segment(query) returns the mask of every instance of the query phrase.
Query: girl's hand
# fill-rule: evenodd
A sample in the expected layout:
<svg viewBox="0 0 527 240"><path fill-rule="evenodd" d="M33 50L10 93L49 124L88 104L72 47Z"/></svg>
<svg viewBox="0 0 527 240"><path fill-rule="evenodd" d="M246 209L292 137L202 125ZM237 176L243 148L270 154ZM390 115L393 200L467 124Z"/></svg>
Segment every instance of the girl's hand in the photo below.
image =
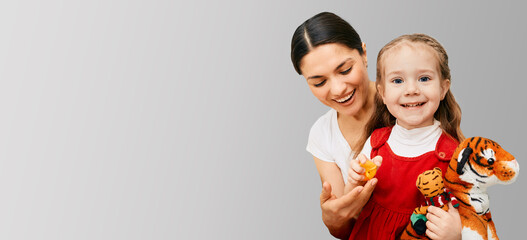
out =
<svg viewBox="0 0 527 240"><path fill-rule="evenodd" d="M364 154L360 154L356 159L353 159L350 163L350 167L348 171L348 178L347 180L350 188L352 189L356 187L357 186L363 186L365 183L365 175L364 177L365 169L360 165L362 164L369 160ZM382 157L380 156L376 156L370 161L372 161L377 165L377 169L382 163Z"/></svg>
<svg viewBox="0 0 527 240"><path fill-rule="evenodd" d="M427 227L426 234L429 238L434 239L457 240L461 240L461 222L458 210L452 206L452 205L449 201L449 208L448 212L440 208L434 206L430 206L426 215L428 220L426 224Z"/></svg>

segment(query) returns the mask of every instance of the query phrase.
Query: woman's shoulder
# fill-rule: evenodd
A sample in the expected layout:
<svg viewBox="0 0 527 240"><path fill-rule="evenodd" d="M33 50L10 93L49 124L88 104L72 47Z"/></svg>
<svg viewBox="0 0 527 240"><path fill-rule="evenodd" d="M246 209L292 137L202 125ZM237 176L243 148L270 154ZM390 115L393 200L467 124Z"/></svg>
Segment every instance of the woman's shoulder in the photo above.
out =
<svg viewBox="0 0 527 240"><path fill-rule="evenodd" d="M318 118L312 126L311 129L311 133L330 133L332 128L333 128L333 123L336 122L337 113L334 109L330 109L330 110Z"/></svg>
<svg viewBox="0 0 527 240"><path fill-rule="evenodd" d="M306 149L309 152L314 156L321 160L329 162L335 162L336 158L335 153L341 151L335 151L342 145L338 143L336 135L334 131L334 123L337 120L333 120L336 116L336 111L332 109L320 117L318 119L313 125L309 133L308 142Z"/></svg>

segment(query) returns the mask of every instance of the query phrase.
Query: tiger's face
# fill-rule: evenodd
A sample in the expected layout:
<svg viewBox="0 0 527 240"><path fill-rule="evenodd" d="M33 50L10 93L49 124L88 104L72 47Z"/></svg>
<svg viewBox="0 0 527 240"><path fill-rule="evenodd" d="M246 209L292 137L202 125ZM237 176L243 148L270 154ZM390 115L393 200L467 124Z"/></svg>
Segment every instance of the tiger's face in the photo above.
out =
<svg viewBox="0 0 527 240"><path fill-rule="evenodd" d="M442 193L442 188L443 190L444 186L442 175L442 172L440 168L437 167L432 170L428 170L420 174L417 179L416 184L417 187L420 191L425 197L433 197L438 195Z"/></svg>
<svg viewBox="0 0 527 240"><path fill-rule="evenodd" d="M474 137L465 140L458 148L454 154L457 154L457 169L455 169L459 175L460 179L471 184L486 187L493 185L497 183L504 184L509 184L514 182L519 172L519 165L513 155L504 150L501 146L492 140L480 137Z"/></svg>

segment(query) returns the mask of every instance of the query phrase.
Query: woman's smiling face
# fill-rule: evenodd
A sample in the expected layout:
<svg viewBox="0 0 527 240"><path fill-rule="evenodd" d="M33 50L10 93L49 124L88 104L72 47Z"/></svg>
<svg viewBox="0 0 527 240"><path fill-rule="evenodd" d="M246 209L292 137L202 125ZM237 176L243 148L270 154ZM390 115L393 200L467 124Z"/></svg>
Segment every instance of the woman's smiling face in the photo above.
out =
<svg viewBox="0 0 527 240"><path fill-rule="evenodd" d="M334 109L340 114L353 116L359 112L366 103L368 96L369 79L367 75L367 60L365 47L363 43L364 53L361 55L358 50L350 48L344 45L336 43L330 43L317 46L304 56L301 62L300 67L303 75L306 79L311 91L322 103Z"/></svg>

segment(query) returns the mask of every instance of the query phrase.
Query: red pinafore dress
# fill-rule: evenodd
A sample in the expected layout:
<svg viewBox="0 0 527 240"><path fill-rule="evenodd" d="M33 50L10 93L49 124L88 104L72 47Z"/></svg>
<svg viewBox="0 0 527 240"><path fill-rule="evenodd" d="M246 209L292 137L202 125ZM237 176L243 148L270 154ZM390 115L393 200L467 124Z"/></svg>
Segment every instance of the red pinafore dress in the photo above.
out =
<svg viewBox="0 0 527 240"><path fill-rule="evenodd" d="M378 128L371 134L371 145L372 147L371 158L378 155L383 156L383 161L375 176L379 180L369 200L362 210L357 220L354 225L349 239L364 240L375 240L398 239L408 224L412 213L415 208L425 203L425 199L415 185L418 175L423 172L437 167L441 168L444 176L453 153L458 145L458 141L443 132L436 145L435 151L431 151L416 157L404 157L394 154L387 142L393 127Z"/></svg>

